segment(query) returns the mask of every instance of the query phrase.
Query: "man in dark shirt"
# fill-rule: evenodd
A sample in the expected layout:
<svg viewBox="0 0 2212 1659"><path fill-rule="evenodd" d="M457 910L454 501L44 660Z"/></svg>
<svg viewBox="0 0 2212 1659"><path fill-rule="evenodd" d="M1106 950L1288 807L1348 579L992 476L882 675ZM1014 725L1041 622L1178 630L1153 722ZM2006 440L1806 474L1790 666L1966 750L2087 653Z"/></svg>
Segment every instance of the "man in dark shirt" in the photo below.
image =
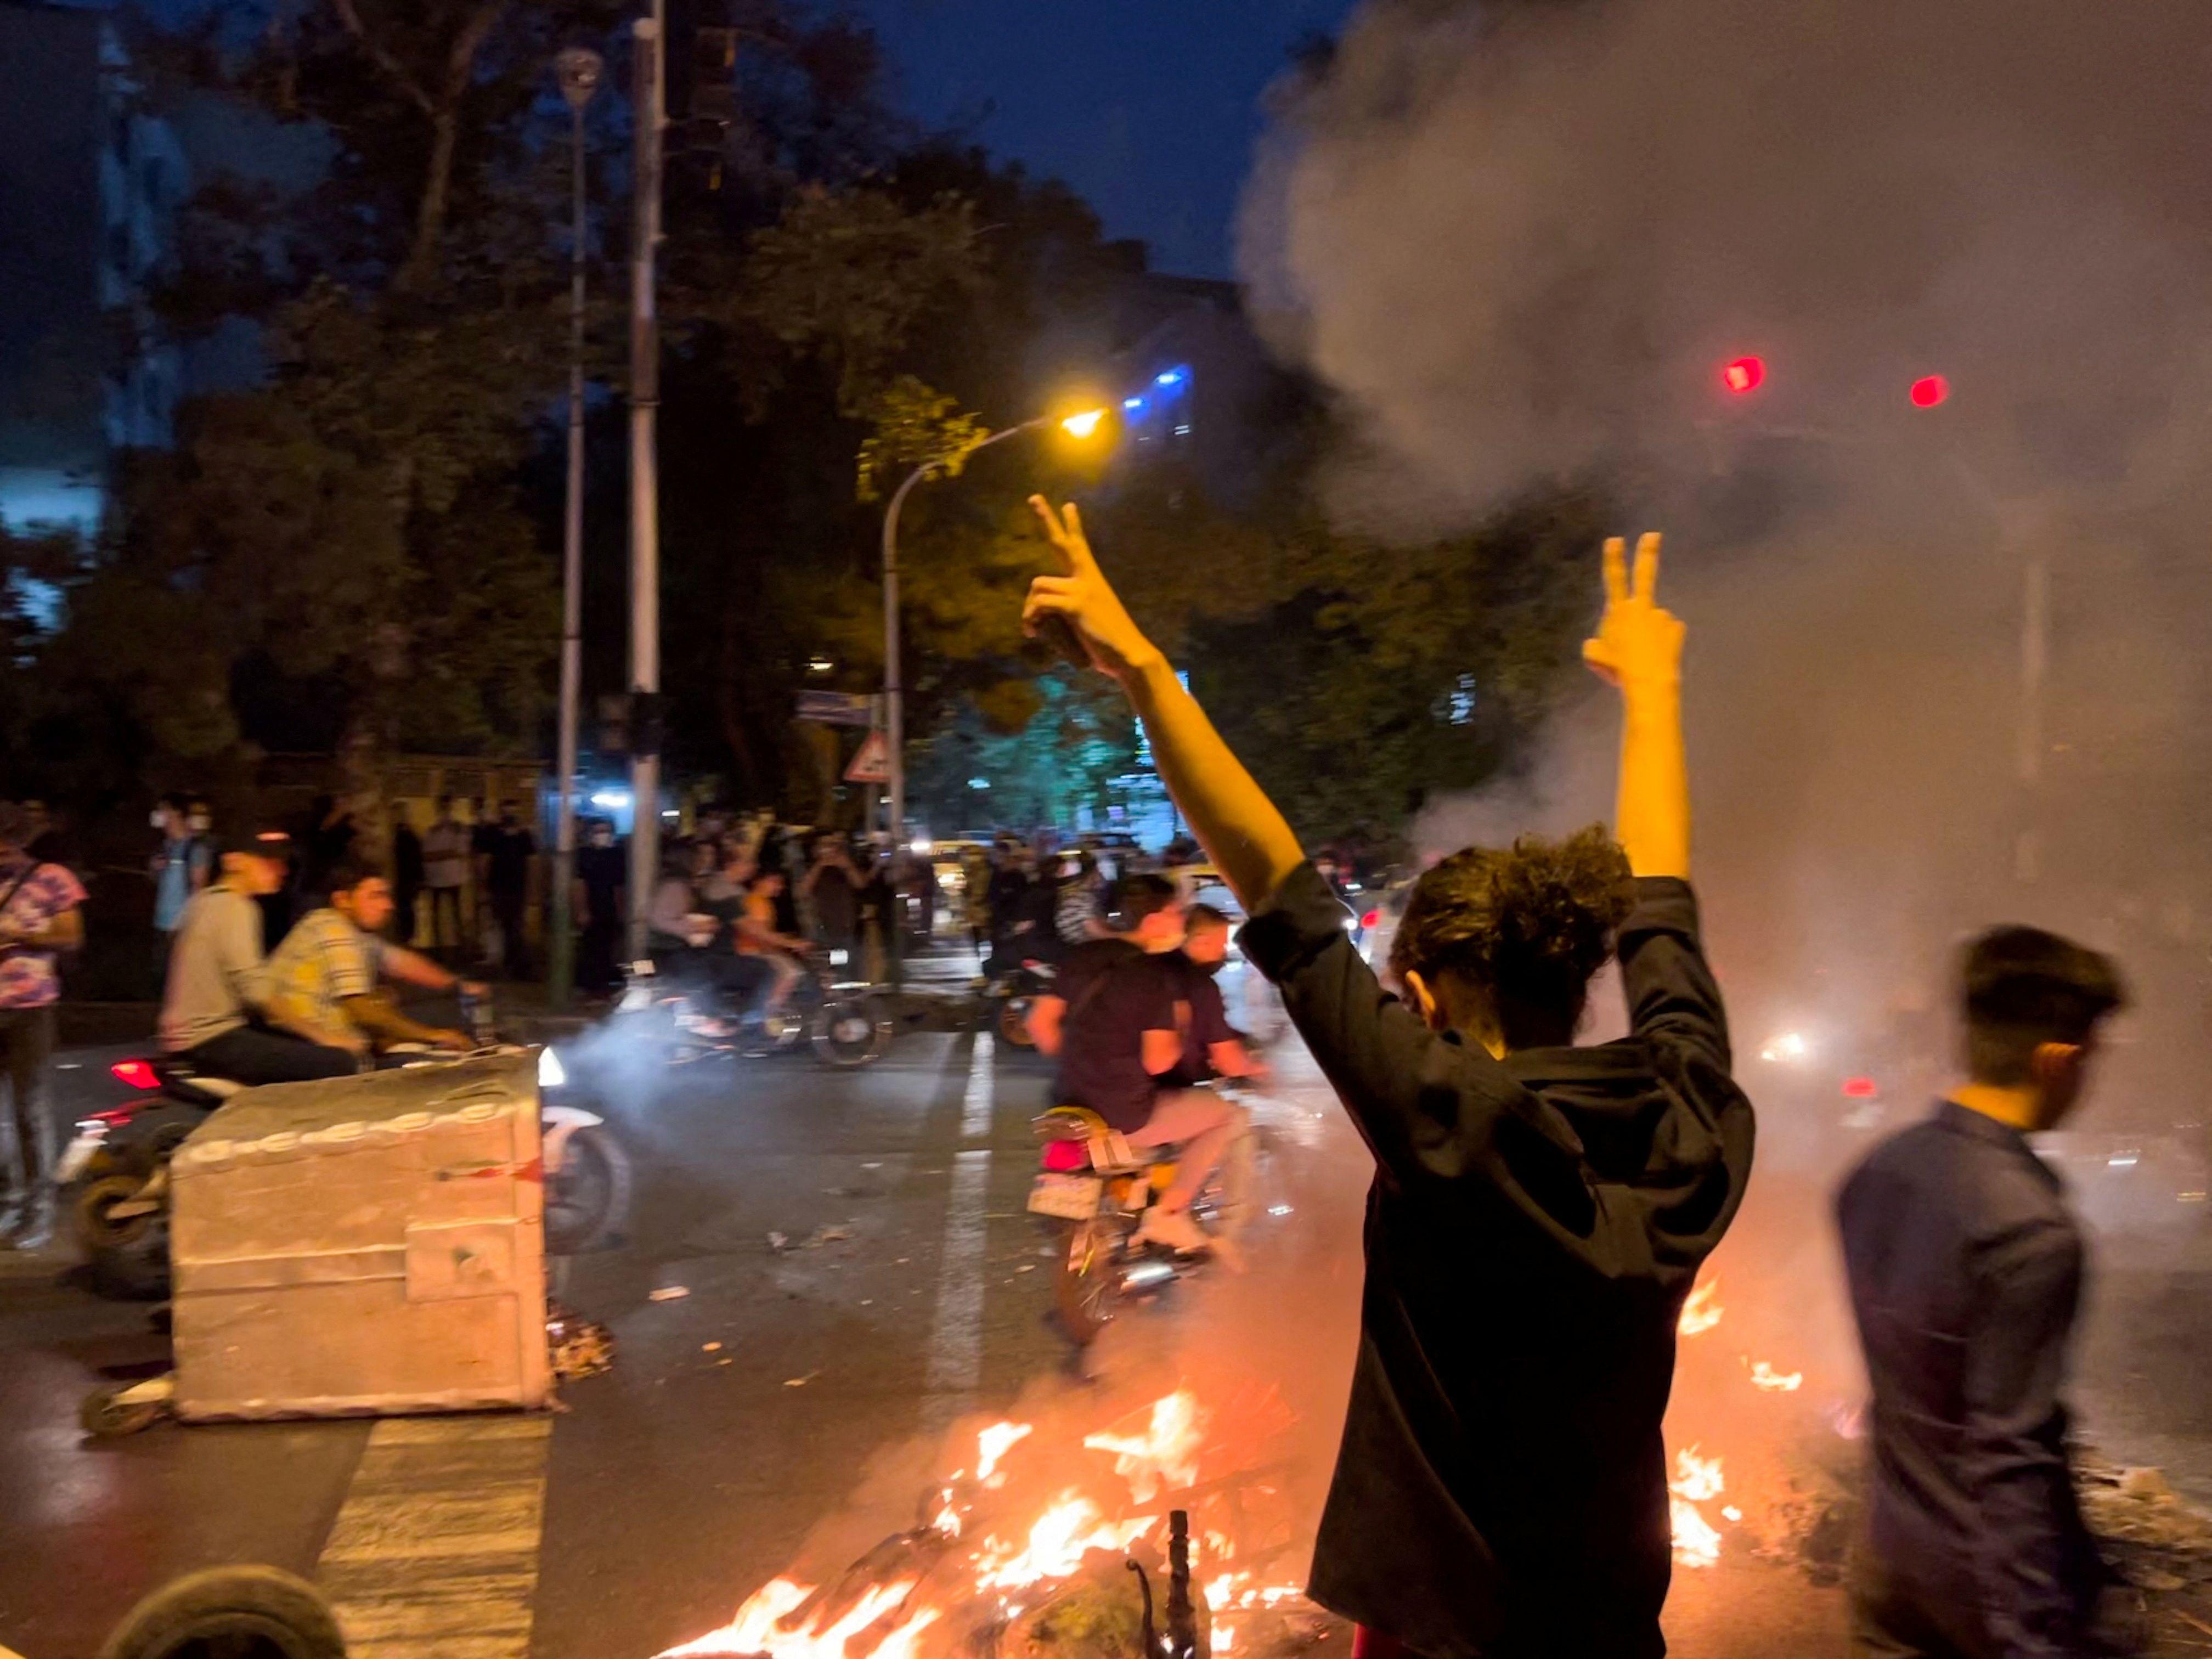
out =
<svg viewBox="0 0 2212 1659"><path fill-rule="evenodd" d="M512 804L501 808L499 821L484 841L485 886L500 933L504 970L510 979L520 981L530 977L526 921L532 860L537 849L533 835L520 823Z"/></svg>
<svg viewBox="0 0 2212 1659"><path fill-rule="evenodd" d="M1252 918L1243 936L1246 955L1280 986L1291 1017L1374 1155L1361 1336L1340 1458L1317 1542L1310 1593L1362 1626L1365 1641L1435 1659L1656 1659L1671 1559L1662 1420L1671 1385L1676 1322L1697 1269L1733 1218L1750 1170L1753 1114L1734 1083L1722 1001L1702 952L1688 876L1690 817L1680 712L1680 623L1656 604L1659 538L1639 542L1632 573L1620 540L1605 546L1606 611L1584 658L1623 694L1624 726L1617 830L1459 853L1425 876L1393 940L1404 1002L1385 994L1342 927L1342 907L1297 839L1105 580L1073 507L1056 514L1033 502L1067 571L1032 583L1024 626L1066 629L1129 696L1176 805ZM1632 1035L1597 1048L1569 1047L1593 975L1616 935Z"/></svg>
<svg viewBox="0 0 2212 1659"><path fill-rule="evenodd" d="M1218 979L1231 945L1228 916L1209 904L1194 904L1186 911L1182 947L1159 958L1173 988L1178 1027L1183 1040L1183 1055L1176 1068L1163 1079L1163 1087L1188 1089L1218 1078L1255 1077L1263 1069L1229 1018Z"/></svg>
<svg viewBox="0 0 2212 1659"><path fill-rule="evenodd" d="M1859 1654L1936 1659L2069 1659L2114 1650L2113 1632L2100 1628L2100 1600L2109 1577L2076 1507L2059 1392L2081 1295L2083 1243L2057 1176L2034 1155L2026 1134L2057 1126L2081 1097L2100 1022L2124 1001L2118 973L2106 957L2037 929L1994 929L1967 947L1962 969L1969 1078L1925 1121L1877 1146L1844 1185L1837 1205L1850 1291L1873 1390L1871 1505L1853 1586L1854 1641Z"/></svg>
<svg viewBox="0 0 2212 1659"><path fill-rule="evenodd" d="M1119 884L1112 904L1121 930L1071 948L1049 992L1036 999L1030 1025L1040 1052L1060 1061L1056 1099L1094 1111L1135 1148L1182 1146L1173 1182L1144 1213L1138 1237L1181 1251L1204 1250L1211 1242L1188 1214L1189 1206L1242 1127L1242 1115L1231 1103L1207 1091L1161 1089L1159 1080L1176 1072L1184 1055L1184 1038L1176 1012L1177 979L1167 964L1183 940L1183 907L1174 883L1158 875L1130 876Z"/></svg>

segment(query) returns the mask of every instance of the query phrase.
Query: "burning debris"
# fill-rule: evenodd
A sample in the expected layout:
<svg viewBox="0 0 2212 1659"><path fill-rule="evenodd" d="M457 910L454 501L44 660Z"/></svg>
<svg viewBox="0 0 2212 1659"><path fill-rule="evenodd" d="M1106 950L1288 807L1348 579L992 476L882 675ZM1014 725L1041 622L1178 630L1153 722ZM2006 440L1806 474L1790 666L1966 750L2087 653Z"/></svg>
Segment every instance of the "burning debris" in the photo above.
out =
<svg viewBox="0 0 2212 1659"><path fill-rule="evenodd" d="M1234 1467L1236 1456L1211 1434L1215 1417L1185 1385L1082 1439L1084 1452L1111 1459L1111 1476L1080 1485L1048 1483L1052 1495L1034 1509L1006 1498L1013 1463L1039 1449L1031 1423L995 1422L975 1435L974 1473L963 1467L925 1494L920 1524L884 1540L833 1583L817 1588L790 1575L772 1579L748 1598L729 1625L661 1656L765 1656L767 1659L928 1659L951 1652L1012 1659L1122 1659L1139 1650L1141 1598L1124 1565L1133 1559L1157 1578L1163 1570L1170 1511L1199 1518L1209 1579L1193 1603L1197 1658L1259 1649L1254 1635L1265 1626L1269 1647L1309 1647L1325 1628L1322 1616L1295 1625L1291 1616L1310 1610L1297 1585L1269 1582L1263 1573L1290 1546L1288 1516L1254 1512L1284 1493L1270 1466ZM1238 1401L1231 1421L1260 1430L1255 1444L1291 1421L1279 1400Z"/></svg>

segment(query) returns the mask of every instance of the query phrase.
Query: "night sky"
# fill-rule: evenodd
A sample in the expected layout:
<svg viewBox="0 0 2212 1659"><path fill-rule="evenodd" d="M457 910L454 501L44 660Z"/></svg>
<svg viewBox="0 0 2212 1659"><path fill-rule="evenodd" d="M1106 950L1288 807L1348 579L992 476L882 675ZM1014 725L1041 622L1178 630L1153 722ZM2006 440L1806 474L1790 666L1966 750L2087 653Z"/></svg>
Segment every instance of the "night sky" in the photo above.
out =
<svg viewBox="0 0 2212 1659"><path fill-rule="evenodd" d="M1334 32L1353 0L868 0L860 3L888 48L896 101L930 126L958 123L996 154L1024 162L1035 174L1063 178L1099 210L1109 236L1139 236L1152 245L1153 267L1185 275L1231 276L1232 218L1260 120L1259 100L1297 43L1316 32Z"/></svg>

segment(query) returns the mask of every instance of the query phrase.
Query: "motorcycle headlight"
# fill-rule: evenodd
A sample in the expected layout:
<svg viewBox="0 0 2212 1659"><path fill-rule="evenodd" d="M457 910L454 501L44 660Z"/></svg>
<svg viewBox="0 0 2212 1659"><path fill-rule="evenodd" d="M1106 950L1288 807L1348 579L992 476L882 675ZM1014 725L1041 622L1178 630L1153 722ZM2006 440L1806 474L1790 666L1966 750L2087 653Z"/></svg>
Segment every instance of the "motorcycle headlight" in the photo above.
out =
<svg viewBox="0 0 2212 1659"><path fill-rule="evenodd" d="M849 960L849 951L842 948L833 948L829 952L828 959L830 966L840 967L847 965Z"/></svg>
<svg viewBox="0 0 2212 1659"><path fill-rule="evenodd" d="M565 1085L567 1079L565 1069L553 1048L549 1046L540 1050L538 1064L538 1082L541 1090L557 1089Z"/></svg>

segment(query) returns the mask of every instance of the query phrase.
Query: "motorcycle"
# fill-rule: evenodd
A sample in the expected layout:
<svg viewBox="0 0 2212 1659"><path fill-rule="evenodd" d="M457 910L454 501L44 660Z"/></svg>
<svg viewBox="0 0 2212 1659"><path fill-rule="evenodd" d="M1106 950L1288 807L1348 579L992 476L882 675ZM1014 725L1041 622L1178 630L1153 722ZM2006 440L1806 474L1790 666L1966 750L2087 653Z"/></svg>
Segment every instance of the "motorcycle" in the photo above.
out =
<svg viewBox="0 0 2212 1659"><path fill-rule="evenodd" d="M1135 1149L1086 1108L1055 1106L1031 1121L1042 1150L1026 1207L1046 1221L1061 1243L1054 1286L1054 1312L1064 1333L1079 1350L1093 1344L1127 1302L1151 1297L1204 1266L1215 1253L1232 1249L1254 1187L1255 1140L1249 1130L1233 1143L1223 1170L1208 1182L1190 1206L1192 1217L1214 1237L1214 1248L1204 1255L1186 1256L1137 1238L1144 1214L1173 1183L1176 1168L1175 1149Z"/></svg>
<svg viewBox="0 0 2212 1659"><path fill-rule="evenodd" d="M1031 1048L1036 1044L1028 1027L1036 998L1049 992L1057 973L1052 963L1025 955L1012 967L991 973L982 992L988 1004L996 1004L996 1012L990 1022L999 1039L1015 1048Z"/></svg>
<svg viewBox="0 0 2212 1659"><path fill-rule="evenodd" d="M821 1063L843 1070L870 1064L887 1048L896 1027L879 1006L877 988L842 977L848 969L846 951L811 952L805 973L781 1009L726 1012L715 994L688 977L664 973L650 958L631 963L614 1007L616 1019L643 1026L666 1050L670 1064L684 1065L716 1058L760 1058L789 1053L805 1044Z"/></svg>
<svg viewBox="0 0 2212 1659"><path fill-rule="evenodd" d="M159 1299L168 1285L168 1165L175 1150L206 1117L246 1085L203 1073L176 1055L127 1058L110 1066L111 1073L133 1097L81 1120L56 1171L72 1229L96 1287L104 1294L126 1299ZM627 1215L634 1180L629 1161L599 1115L559 1098L568 1079L558 1056L548 1047L538 1051L542 1153L545 1171L544 1237L549 1254L575 1254L605 1242ZM402 1046L384 1056L382 1066L437 1065L453 1058ZM517 1046L491 1042L488 1011L464 1009L485 1053L519 1052Z"/></svg>

